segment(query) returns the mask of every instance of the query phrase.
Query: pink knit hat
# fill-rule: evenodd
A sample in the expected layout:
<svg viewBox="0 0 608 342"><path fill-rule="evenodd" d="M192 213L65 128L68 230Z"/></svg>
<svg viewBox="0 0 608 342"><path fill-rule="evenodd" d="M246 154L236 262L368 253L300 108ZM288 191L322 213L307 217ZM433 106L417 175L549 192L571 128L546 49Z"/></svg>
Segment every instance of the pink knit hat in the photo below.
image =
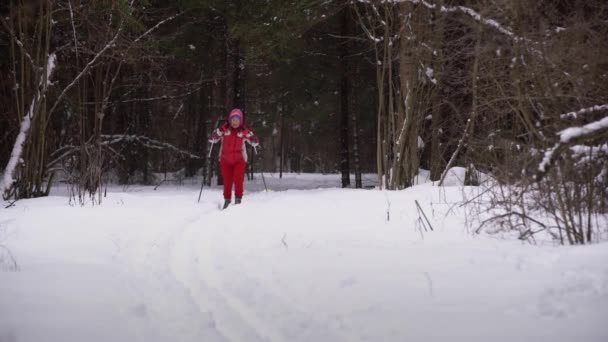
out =
<svg viewBox="0 0 608 342"><path fill-rule="evenodd" d="M232 110L229 115L228 120L230 120L235 117L238 117L242 123L243 119L243 114L241 110L236 108Z"/></svg>

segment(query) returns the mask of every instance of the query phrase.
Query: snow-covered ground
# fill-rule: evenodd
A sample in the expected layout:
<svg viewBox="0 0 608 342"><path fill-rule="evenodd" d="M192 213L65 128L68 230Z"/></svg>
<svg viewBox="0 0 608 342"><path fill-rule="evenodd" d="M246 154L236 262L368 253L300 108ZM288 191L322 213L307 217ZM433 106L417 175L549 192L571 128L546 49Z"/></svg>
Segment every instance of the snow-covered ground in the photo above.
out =
<svg viewBox="0 0 608 342"><path fill-rule="evenodd" d="M398 192L330 188L339 186L339 175L286 175L283 179L265 174L270 192L264 192L261 178L246 183L247 194L242 205L219 211L220 189L204 189L201 202L197 203L198 185L188 180L181 186L110 188L101 206L71 206L59 187L53 197L19 201L12 208L0 209L0 244L10 249L20 269L8 272L8 253L0 246L0 260L4 263L0 272L0 342L48 341L426 341L608 341L608 244L579 247L540 247L484 235L471 235L465 227L465 213L458 203L465 191L455 179L442 189L426 183ZM424 231L414 201L419 202L436 231ZM374 183L374 175L366 176L366 184Z"/></svg>

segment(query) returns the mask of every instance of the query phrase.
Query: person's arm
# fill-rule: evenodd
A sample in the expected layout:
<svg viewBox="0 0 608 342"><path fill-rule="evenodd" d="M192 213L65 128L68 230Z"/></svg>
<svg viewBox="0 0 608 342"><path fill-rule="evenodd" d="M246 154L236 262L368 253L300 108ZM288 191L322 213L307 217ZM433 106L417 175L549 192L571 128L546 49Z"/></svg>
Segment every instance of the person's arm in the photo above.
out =
<svg viewBox="0 0 608 342"><path fill-rule="evenodd" d="M247 130L245 137L246 141L252 146L255 147L259 146L259 139L252 131L248 130Z"/></svg>
<svg viewBox="0 0 608 342"><path fill-rule="evenodd" d="M226 124L224 123L215 130L209 135L208 140L210 143L214 144L220 141L223 137L225 133L226 129Z"/></svg>

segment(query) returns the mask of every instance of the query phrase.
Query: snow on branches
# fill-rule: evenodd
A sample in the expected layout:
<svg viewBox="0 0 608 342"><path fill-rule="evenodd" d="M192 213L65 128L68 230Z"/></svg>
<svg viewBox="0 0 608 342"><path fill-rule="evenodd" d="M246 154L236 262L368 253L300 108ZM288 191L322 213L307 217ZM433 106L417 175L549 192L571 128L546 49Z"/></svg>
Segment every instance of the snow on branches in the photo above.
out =
<svg viewBox="0 0 608 342"><path fill-rule="evenodd" d="M539 165L536 177L537 181L541 180L548 170L553 161L565 147L574 142L582 142L603 133L608 132L608 115L603 118L581 126L576 126L567 128L560 131L557 134L560 138L558 142L550 148L546 150L543 159ZM600 105L596 106L590 107L576 111L567 113L560 116L562 118L568 118L573 117L575 118L579 115L596 111L604 110L608 110L608 105Z"/></svg>
<svg viewBox="0 0 608 342"><path fill-rule="evenodd" d="M604 104L606 105L597 105L590 107L584 108L577 111L575 111L560 115L561 120L562 119L567 119L571 118L575 119L584 114L592 113L597 111L608 110L608 104Z"/></svg>
<svg viewBox="0 0 608 342"><path fill-rule="evenodd" d="M102 145L109 145L118 143L123 142L131 142L138 143L147 148L155 149L160 150L166 149L190 158L195 159L204 159L188 151L180 149L173 145L166 142L158 141L144 136L132 135L101 135L101 139L103 140Z"/></svg>
<svg viewBox="0 0 608 342"><path fill-rule="evenodd" d="M53 71L56 65L56 55L53 53L48 56L46 69L46 73L41 78L39 82L40 86L38 91L32 100L28 110L21 122L19 132L12 149L11 156L7 165L4 170L3 176L0 180L0 195L4 194L5 190L9 189L13 185L14 181L13 177L15 170L21 159L24 144L26 140L28 131L31 125L31 122L41 102L45 95L47 85L50 84L50 79Z"/></svg>
<svg viewBox="0 0 608 342"><path fill-rule="evenodd" d="M461 13L488 27L492 28L510 38L516 42L525 42L531 45L538 45L538 43L528 38L522 37L515 34L514 30L494 19L484 17L477 11L469 7L463 6L439 6L424 0L386 0L390 3L399 3L408 2L414 4L419 4L429 9L434 10L439 9L440 12L445 13ZM544 58L543 52L536 48L532 47L529 49L538 57ZM377 43L383 40L382 39L374 37L369 30L365 30L365 31L369 38L373 40ZM377 12L377 10L371 1L367 0L357 0L361 3L371 4L375 12Z"/></svg>

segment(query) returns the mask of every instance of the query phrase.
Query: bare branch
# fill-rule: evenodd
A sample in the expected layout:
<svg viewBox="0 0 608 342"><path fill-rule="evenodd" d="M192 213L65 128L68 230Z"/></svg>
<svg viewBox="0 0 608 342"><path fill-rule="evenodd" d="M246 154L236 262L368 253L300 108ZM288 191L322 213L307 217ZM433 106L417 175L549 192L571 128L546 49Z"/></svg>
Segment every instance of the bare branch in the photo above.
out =
<svg viewBox="0 0 608 342"><path fill-rule="evenodd" d="M67 93L81 78L87 74L89 70L102 55L111 47L112 47L120 35L121 34L123 25L121 24L117 32L114 36L95 56L72 81L71 83L66 86L56 100L54 104L48 112L48 116L50 117L56 108Z"/></svg>
<svg viewBox="0 0 608 342"><path fill-rule="evenodd" d="M163 24L180 16L185 12L181 12L177 14L176 14L158 22L157 24L149 29L133 41L133 44L137 43L140 40L145 37Z"/></svg>
<svg viewBox="0 0 608 342"><path fill-rule="evenodd" d="M141 144L144 146L149 148L162 150L163 149L168 149L192 159L204 159L188 151L183 150L173 145L166 142L157 141L144 136L130 135L101 135L101 139L103 139L102 145L106 145L118 143L123 142L136 142Z"/></svg>
<svg viewBox="0 0 608 342"><path fill-rule="evenodd" d="M4 27L11 37L19 47L21 51L28 61L33 69L37 71L37 72L41 70L42 68L34 63L33 59L29 53L26 50L24 45L10 28L3 17L1 15L0 17L0 22L1 22L3 27Z"/></svg>

